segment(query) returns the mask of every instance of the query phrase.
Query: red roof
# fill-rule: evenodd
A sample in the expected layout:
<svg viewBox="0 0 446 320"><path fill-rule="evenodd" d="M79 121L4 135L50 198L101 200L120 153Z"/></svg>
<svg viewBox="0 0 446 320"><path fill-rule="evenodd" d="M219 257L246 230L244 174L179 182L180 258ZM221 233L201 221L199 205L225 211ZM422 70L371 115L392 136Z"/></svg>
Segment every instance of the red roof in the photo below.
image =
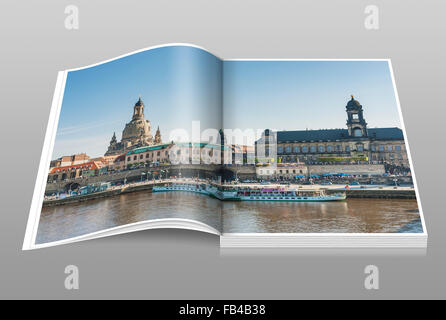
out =
<svg viewBox="0 0 446 320"><path fill-rule="evenodd" d="M61 172L68 171L79 168L84 168L89 170L93 170L98 169L101 167L102 167L98 162L94 161L90 161L85 163L67 166L64 166L51 168L50 173L51 174Z"/></svg>

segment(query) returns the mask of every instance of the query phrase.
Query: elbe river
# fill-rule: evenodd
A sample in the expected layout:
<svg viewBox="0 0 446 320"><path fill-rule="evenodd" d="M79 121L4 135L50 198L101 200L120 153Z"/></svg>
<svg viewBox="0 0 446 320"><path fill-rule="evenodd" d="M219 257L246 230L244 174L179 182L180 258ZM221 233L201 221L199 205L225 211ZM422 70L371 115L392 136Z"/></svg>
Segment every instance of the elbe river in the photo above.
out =
<svg viewBox="0 0 446 320"><path fill-rule="evenodd" d="M223 232L252 233L364 233L422 232L418 208L416 200L388 199L350 199L338 202L224 202L199 194L178 192L152 193L148 190L89 201L42 208L41 216L36 240L37 244L61 240L131 223L160 218L180 218L197 220Z"/></svg>

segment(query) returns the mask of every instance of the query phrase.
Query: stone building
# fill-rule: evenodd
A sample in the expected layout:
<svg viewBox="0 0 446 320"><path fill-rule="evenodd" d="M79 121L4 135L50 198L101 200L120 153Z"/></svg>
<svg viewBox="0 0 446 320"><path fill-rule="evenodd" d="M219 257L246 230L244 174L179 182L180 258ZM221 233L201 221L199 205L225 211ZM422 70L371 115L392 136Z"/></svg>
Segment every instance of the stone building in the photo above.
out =
<svg viewBox="0 0 446 320"><path fill-rule="evenodd" d="M352 96L345 109L347 115L346 128L342 129L303 130L295 131L280 131L274 132L268 129L263 132L262 136L256 143L256 155L258 162L297 163L301 162L307 164L318 163L322 164L347 163L381 163L406 168L410 168L402 129L396 127L384 128L369 128L365 120L362 105Z"/></svg>
<svg viewBox="0 0 446 320"><path fill-rule="evenodd" d="M125 125L122 134L122 138L120 142L117 141L116 135L114 132L105 156L114 155L120 155L135 148L157 144L162 144L159 126L154 139L152 134L150 121L145 119L144 110L145 106L140 97L135 104L131 121Z"/></svg>
<svg viewBox="0 0 446 320"><path fill-rule="evenodd" d="M48 176L47 183L52 183L68 179L72 179L83 178L94 175L97 175L107 171L107 167L103 162L99 161L91 161L93 160L87 162L67 165L50 168Z"/></svg>
<svg viewBox="0 0 446 320"><path fill-rule="evenodd" d="M79 153L81 154L77 154L68 156L63 156L57 159L50 162L50 168L57 167L75 165L85 163L89 161L90 161L90 157L85 153Z"/></svg>
<svg viewBox="0 0 446 320"><path fill-rule="evenodd" d="M283 179L289 179L302 178L308 176L308 167L303 164L295 163L297 164L286 164L268 165L264 165L256 166L256 177L260 179L269 179L274 178L282 180Z"/></svg>
<svg viewBox="0 0 446 320"><path fill-rule="evenodd" d="M125 158L125 165L127 168L138 165L153 164L220 164L221 158L221 146L217 144L197 143L189 143L173 143L142 147L134 149L126 153Z"/></svg>

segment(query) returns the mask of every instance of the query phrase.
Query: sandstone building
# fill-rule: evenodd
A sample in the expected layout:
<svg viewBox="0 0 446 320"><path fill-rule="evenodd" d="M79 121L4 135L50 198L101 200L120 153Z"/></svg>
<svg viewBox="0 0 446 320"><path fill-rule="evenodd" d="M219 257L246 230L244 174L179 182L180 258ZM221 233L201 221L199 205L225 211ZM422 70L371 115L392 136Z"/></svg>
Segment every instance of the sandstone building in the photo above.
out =
<svg viewBox="0 0 446 320"><path fill-rule="evenodd" d="M162 143L159 127L154 138L152 134L150 121L145 119L144 110L145 107L143 102L140 97L135 104L131 121L125 125L122 134L122 138L120 142L117 141L116 135L114 132L105 156L114 155L120 155L138 147L149 146Z"/></svg>
<svg viewBox="0 0 446 320"><path fill-rule="evenodd" d="M364 116L362 105L352 96L345 109L347 115L346 128L342 129L303 130L295 131L282 131L274 132L268 129L263 132L262 136L256 143L256 154L259 163L273 161L280 163L303 163L307 164L316 163L326 164L359 162L364 163L383 163L389 165L410 168L402 130L396 127L386 128L369 128Z"/></svg>

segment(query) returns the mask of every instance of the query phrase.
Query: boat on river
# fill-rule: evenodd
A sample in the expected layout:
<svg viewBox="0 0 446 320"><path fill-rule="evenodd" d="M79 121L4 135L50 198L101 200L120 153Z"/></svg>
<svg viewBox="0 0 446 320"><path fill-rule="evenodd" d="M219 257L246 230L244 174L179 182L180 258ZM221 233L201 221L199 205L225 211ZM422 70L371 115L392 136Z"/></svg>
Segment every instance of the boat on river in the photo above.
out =
<svg viewBox="0 0 446 320"><path fill-rule="evenodd" d="M159 186L154 186L152 190L152 192L161 192L176 191L189 192L198 193L202 194L209 195L209 191L208 193L207 188L208 185L204 183L182 182L180 183L167 183L163 185Z"/></svg>
<svg viewBox="0 0 446 320"><path fill-rule="evenodd" d="M210 196L220 200L229 201L268 201L291 202L312 202L335 201L341 201L346 199L346 196L345 192L330 194L326 194L325 189L307 189L273 188L259 188L247 187L225 186L219 186L211 184L202 183L184 182L179 183L174 182L170 183L167 183L161 186L153 186L153 192L158 192L177 191L198 193Z"/></svg>
<svg viewBox="0 0 446 320"><path fill-rule="evenodd" d="M326 194L325 190L321 189L310 189L306 190L302 189L274 188L264 188L260 189L250 188L240 188L237 192L237 197L242 201L268 201L291 202L312 202L335 201L341 201L346 199L346 194L344 193Z"/></svg>

